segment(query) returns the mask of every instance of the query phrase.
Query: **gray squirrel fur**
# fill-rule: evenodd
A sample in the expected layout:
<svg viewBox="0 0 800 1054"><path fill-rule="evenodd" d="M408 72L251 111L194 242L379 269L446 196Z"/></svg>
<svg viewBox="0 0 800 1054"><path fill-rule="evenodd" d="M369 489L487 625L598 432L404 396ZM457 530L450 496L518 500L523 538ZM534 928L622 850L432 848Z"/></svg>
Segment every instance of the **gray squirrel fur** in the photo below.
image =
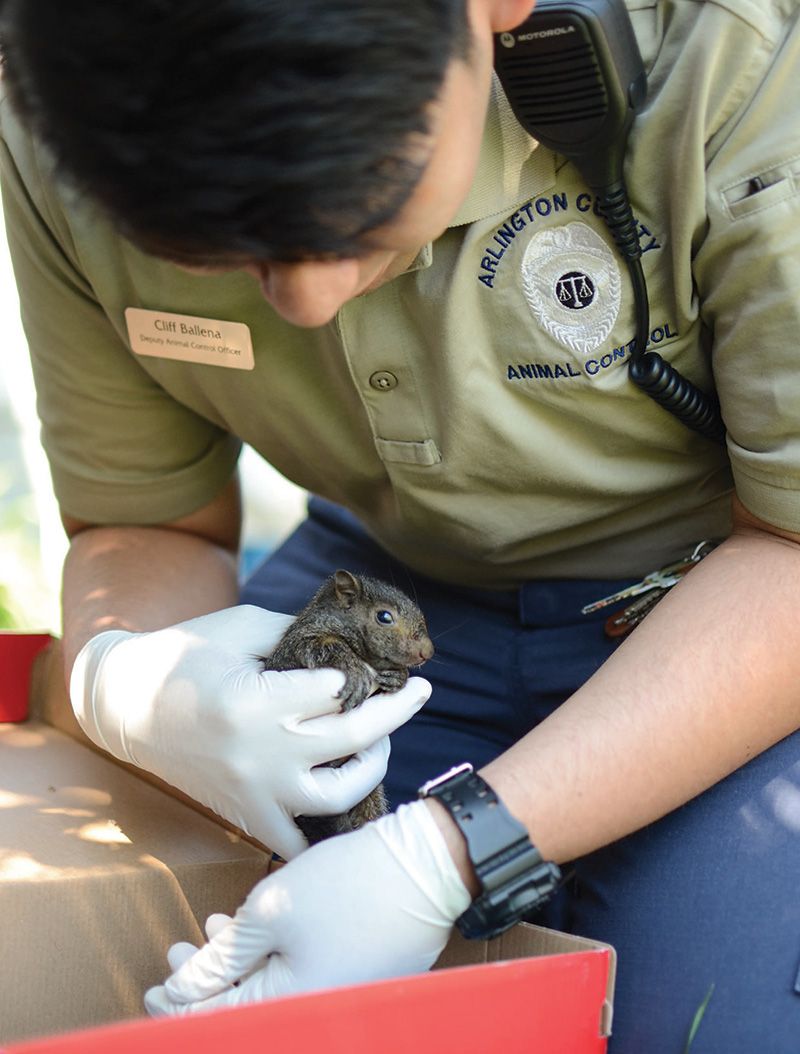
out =
<svg viewBox="0 0 800 1054"><path fill-rule="evenodd" d="M296 618L270 655L265 658L265 669L281 671L302 668L311 669L329 667L342 670L347 678L339 695L342 713L358 706L373 692L391 692L400 689L407 681L410 667L418 666L432 657L434 650L423 615L414 601L392 584L339 569L328 578ZM334 816L299 816L294 819L310 844L355 829L387 812L388 806L383 789L381 784L363 800L346 813Z"/></svg>

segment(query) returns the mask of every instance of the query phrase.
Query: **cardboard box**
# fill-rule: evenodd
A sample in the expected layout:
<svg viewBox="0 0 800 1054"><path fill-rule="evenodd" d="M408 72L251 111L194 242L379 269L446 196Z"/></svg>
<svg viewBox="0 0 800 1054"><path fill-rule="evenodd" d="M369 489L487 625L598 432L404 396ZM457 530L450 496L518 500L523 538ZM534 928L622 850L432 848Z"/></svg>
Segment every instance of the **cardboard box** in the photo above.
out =
<svg viewBox="0 0 800 1054"><path fill-rule="evenodd" d="M48 637L44 647L32 649L30 645L24 645L33 656L25 683L29 685L30 699L25 708L31 716L64 733L87 748L98 753L137 778L147 782L187 805L191 809L207 817L271 857L271 851L263 845L197 802L152 774L112 758L93 743L83 732L72 709L67 692L61 643L58 639Z"/></svg>
<svg viewBox="0 0 800 1054"><path fill-rule="evenodd" d="M203 941L201 925L212 911L233 911L268 869L269 857L176 800L42 722L0 726L0 913L3 929L0 963L0 1042L141 1016L143 991L166 976L166 948L176 940Z"/></svg>
<svg viewBox="0 0 800 1054"><path fill-rule="evenodd" d="M286 1050L357 1054L441 1054L441 1050L602 1054L610 1027L614 972L614 949L587 940L521 924L494 942L468 942L455 935L432 974L339 989L187 1018L153 1021L143 1019L142 992L166 976L165 949L177 940L202 941L202 923L211 911L233 911L269 867L270 854L86 745L67 711L57 647L39 658L33 681L32 721L0 725L0 917L4 921L0 965L0 1040L6 1054L84 1054L103 1051L156 1054L160 1051L218 1052L223 1045L240 1054L282 1044ZM54 721L71 728L72 735L54 727Z"/></svg>

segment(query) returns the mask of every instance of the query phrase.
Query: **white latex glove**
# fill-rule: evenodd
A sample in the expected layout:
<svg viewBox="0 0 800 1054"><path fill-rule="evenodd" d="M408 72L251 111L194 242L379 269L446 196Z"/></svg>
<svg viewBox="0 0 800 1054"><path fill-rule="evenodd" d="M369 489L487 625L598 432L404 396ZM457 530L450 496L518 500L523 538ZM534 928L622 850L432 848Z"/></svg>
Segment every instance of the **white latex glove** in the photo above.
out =
<svg viewBox="0 0 800 1054"><path fill-rule="evenodd" d="M206 929L211 939L199 952L185 944L174 945L167 956L174 972L164 985L148 990L144 1002L151 1016L180 1014L251 1002L317 989L418 973L431 968L447 942L454 921L468 906L471 900L426 804L416 801L354 832L323 841L257 884L233 920L213 915Z"/></svg>
<svg viewBox="0 0 800 1054"><path fill-rule="evenodd" d="M238 606L150 633L103 632L88 642L75 660L70 683L71 704L83 729L92 740L114 756L157 775L289 859L308 846L293 820L294 815L341 814L362 799L384 778L389 754L388 733L410 719L431 693L428 681L414 677L397 693L378 695L343 715L337 697L345 677L337 670L264 671L260 657L270 651L293 619L252 606ZM340 767L314 767L348 755L355 755Z"/></svg>

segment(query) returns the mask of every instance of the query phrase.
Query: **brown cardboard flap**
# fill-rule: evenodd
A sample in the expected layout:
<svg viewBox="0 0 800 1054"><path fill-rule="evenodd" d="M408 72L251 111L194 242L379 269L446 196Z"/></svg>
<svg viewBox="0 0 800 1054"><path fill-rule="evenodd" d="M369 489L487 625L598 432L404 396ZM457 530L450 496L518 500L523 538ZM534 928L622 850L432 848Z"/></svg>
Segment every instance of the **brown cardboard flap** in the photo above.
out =
<svg viewBox="0 0 800 1054"><path fill-rule="evenodd" d="M202 924L213 911L233 912L267 870L267 855L165 794L41 722L0 726L0 917L4 921L0 963L0 1043L143 1015L142 993L167 975L166 949L177 940L203 942Z"/></svg>
<svg viewBox="0 0 800 1054"><path fill-rule="evenodd" d="M107 758L112 762L214 821L263 852L271 855L271 850L262 843L157 776L114 758L91 741L82 730L72 709L66 686L61 642L55 638L34 660L31 676L30 715L61 731L83 745Z"/></svg>

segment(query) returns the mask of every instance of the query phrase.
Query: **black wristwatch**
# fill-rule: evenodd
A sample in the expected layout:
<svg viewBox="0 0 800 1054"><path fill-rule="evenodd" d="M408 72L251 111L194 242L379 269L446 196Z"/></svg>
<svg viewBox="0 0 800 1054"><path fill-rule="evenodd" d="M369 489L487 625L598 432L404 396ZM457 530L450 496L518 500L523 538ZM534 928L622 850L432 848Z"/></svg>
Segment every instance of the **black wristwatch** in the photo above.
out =
<svg viewBox="0 0 800 1054"><path fill-rule="evenodd" d="M562 874L556 864L545 861L530 840L525 827L510 814L491 787L474 771L471 764L465 763L424 784L418 792L420 798L435 797L444 805L465 837L469 856L481 885L481 892L468 909L455 922L463 936L473 939L494 937L508 929L528 913L546 902L556 890Z"/></svg>

